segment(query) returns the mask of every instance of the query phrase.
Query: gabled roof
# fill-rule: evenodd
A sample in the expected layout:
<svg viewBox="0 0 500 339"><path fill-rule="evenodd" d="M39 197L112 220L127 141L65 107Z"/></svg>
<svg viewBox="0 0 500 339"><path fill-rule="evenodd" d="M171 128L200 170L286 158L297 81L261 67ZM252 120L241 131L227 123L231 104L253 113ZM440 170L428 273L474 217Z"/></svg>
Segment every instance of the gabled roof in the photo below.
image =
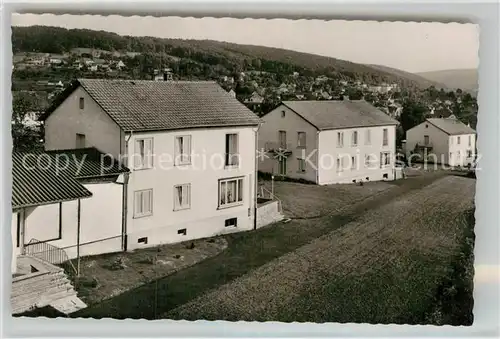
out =
<svg viewBox="0 0 500 339"><path fill-rule="evenodd" d="M25 153L14 152L12 158L13 162L12 171L13 176L12 195L12 209L25 207L42 205L91 197L92 193L70 175L62 171L57 171L57 166L52 157L42 152Z"/></svg>
<svg viewBox="0 0 500 339"><path fill-rule="evenodd" d="M47 151L47 154L56 159L66 173L77 179L106 177L115 176L130 172L128 168L124 166L116 159L99 151L99 150L94 147L89 148Z"/></svg>
<svg viewBox="0 0 500 339"><path fill-rule="evenodd" d="M444 132L449 135L475 134L476 131L459 120L455 118L429 118L425 120L427 121L436 127Z"/></svg>
<svg viewBox="0 0 500 339"><path fill-rule="evenodd" d="M65 91L61 95L47 111L43 118L45 119L80 85L97 103L125 132L136 131L170 130L179 129L205 127L243 126L255 126L260 122L259 118L250 110L230 95L215 82L207 81L188 82L184 81L113 80L104 79L78 79Z"/></svg>
<svg viewBox="0 0 500 339"><path fill-rule="evenodd" d="M319 130L340 129L347 128L394 125L399 124L398 121L390 117L386 114L364 100L332 100L328 101L285 101L281 103L289 108L314 126Z"/></svg>

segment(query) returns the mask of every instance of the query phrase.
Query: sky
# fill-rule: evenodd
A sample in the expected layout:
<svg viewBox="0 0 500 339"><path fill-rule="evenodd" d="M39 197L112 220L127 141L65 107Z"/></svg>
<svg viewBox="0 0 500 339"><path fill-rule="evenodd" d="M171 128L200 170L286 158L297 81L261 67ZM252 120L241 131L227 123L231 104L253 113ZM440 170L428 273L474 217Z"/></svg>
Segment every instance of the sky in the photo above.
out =
<svg viewBox="0 0 500 339"><path fill-rule="evenodd" d="M81 28L113 32L123 35L192 39L208 39L243 44L257 45L281 48L333 57L358 63L383 65L411 72L420 72L451 69L477 68L479 63L478 51L479 47L479 28L475 24L396 22L359 21L336 20L332 21L313 20L206 18L199 19L193 18L167 17L160 18L148 17L94 16L88 15L56 15L12 14L12 26L29 26L33 25L56 26L67 28Z"/></svg>

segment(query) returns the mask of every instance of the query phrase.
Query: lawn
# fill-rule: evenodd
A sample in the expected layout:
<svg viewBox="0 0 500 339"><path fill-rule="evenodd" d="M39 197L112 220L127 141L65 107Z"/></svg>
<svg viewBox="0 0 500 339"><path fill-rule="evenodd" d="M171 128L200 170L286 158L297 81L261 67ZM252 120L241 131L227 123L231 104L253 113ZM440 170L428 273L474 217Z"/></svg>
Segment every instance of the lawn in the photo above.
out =
<svg viewBox="0 0 500 339"><path fill-rule="evenodd" d="M366 198L361 202L349 204L341 211L332 210L332 214L319 218L293 220L287 223L280 223L260 229L256 231L231 234L223 237L228 241L228 248L216 257L209 258L197 264L129 291L73 314L74 317L92 317L97 318L110 317L122 319L127 318L135 318L156 319L165 316L165 313L191 301L218 287L228 283L247 274L271 261L297 249L321 236L346 225L360 214L367 210L376 208L413 190L426 186L434 181L434 177L407 179L404 185L393 186L378 195ZM318 194L311 199L321 199L321 191L314 186L304 185L302 190L314 189ZM357 186L350 186L357 190ZM290 183L281 183L285 185Z"/></svg>
<svg viewBox="0 0 500 339"><path fill-rule="evenodd" d="M347 206L360 202L368 197L372 197L381 193L393 187L392 183L386 182L372 182L364 183L363 186L350 184L341 184L322 186L281 181L278 180L274 182L274 193L276 197L282 201L283 211L286 216L296 219L301 219L316 218L340 211ZM271 181L262 181L258 183L264 186L270 193L271 189Z"/></svg>
<svg viewBox="0 0 500 339"><path fill-rule="evenodd" d="M446 176L422 189L413 191L390 202L369 211L356 220L262 266L183 305L165 313L162 317L167 318L193 320L198 319L217 320L339 322L397 323L422 323L427 312L434 302L437 289L443 279L449 275L453 260L459 253L463 237L468 227L465 212L474 208L473 203L475 180L454 176Z"/></svg>

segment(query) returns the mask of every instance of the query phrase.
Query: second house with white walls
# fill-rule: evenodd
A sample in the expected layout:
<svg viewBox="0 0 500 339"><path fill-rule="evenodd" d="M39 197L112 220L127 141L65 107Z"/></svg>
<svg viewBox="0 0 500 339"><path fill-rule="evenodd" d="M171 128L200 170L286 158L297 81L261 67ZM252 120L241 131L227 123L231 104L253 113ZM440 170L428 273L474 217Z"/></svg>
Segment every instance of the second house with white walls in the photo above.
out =
<svg viewBox="0 0 500 339"><path fill-rule="evenodd" d="M72 84L47 112L45 116L45 150L92 147L120 159L131 169L124 198L127 208L123 220L123 228L127 236L126 250L211 236L226 233L253 229L255 225L256 201L256 170L255 151L259 118L214 82L188 82L79 79Z"/></svg>
<svg viewBox="0 0 500 339"><path fill-rule="evenodd" d="M320 184L350 183L364 181L393 180L395 176L394 160L395 150L395 133L398 122L364 100L347 100L338 101L285 101L278 107L262 117L262 124L259 130L259 152L266 155L259 158L259 171L296 179L301 179Z"/></svg>

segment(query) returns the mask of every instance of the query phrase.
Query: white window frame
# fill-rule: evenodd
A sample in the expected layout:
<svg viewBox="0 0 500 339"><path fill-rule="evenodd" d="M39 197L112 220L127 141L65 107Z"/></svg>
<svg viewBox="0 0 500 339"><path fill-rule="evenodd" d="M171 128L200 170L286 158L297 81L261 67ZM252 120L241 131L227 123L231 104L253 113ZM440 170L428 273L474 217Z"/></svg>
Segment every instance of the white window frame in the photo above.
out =
<svg viewBox="0 0 500 339"><path fill-rule="evenodd" d="M389 137L388 128L384 128L383 131L382 146L388 146L389 144L389 140L388 142Z"/></svg>
<svg viewBox="0 0 500 339"><path fill-rule="evenodd" d="M352 131L351 142L351 146L353 146L354 147L358 145L358 138L359 136L358 131Z"/></svg>
<svg viewBox="0 0 500 339"><path fill-rule="evenodd" d="M191 164L192 146L192 139L191 135L180 135L175 137L175 166L189 165ZM180 141L182 141L182 147L182 151L180 148Z"/></svg>
<svg viewBox="0 0 500 339"><path fill-rule="evenodd" d="M429 135L424 135L424 145L430 145L430 139Z"/></svg>
<svg viewBox="0 0 500 339"><path fill-rule="evenodd" d="M391 153L389 152L381 152L380 155L380 167L383 168L389 167L391 164Z"/></svg>
<svg viewBox="0 0 500 339"><path fill-rule="evenodd" d="M153 168L153 138L151 137L149 138L139 138L135 139L134 144L134 170L140 170L149 169ZM140 156L139 150L139 146L142 141L144 144L144 155ZM148 142L150 147L148 151Z"/></svg>
<svg viewBox="0 0 500 339"><path fill-rule="evenodd" d="M219 209L228 208L242 205L244 202L244 177L235 177L233 178L219 179L218 196L218 203ZM229 183L233 183L231 182L236 182L235 187L235 201L228 203L229 197L227 188ZM224 201L222 198L224 195ZM241 188L241 193L239 192Z"/></svg>
<svg viewBox="0 0 500 339"><path fill-rule="evenodd" d="M134 206L133 204L134 212L134 218L140 218L148 216L151 216L153 213L153 189L144 189L146 190L142 190L134 191ZM144 197L144 194L149 194L150 203L149 210L146 210L147 206L144 205L146 205L146 201ZM141 199L141 211L137 211L137 199Z"/></svg>
<svg viewBox="0 0 500 339"><path fill-rule="evenodd" d="M224 145L225 155L224 162L225 168L237 168L239 165L239 133L226 133L224 137ZM232 135L236 137L236 152L234 153L229 153L229 149L227 149L227 146L226 141L229 135Z"/></svg>
<svg viewBox="0 0 500 339"><path fill-rule="evenodd" d="M457 145L460 145L461 139L460 141L460 136L457 136Z"/></svg>
<svg viewBox="0 0 500 339"><path fill-rule="evenodd" d="M337 132L337 147L340 148L344 147L344 133L342 132Z"/></svg>
<svg viewBox="0 0 500 339"><path fill-rule="evenodd" d="M368 128L365 132L365 145L371 145L371 130L369 129Z"/></svg>
<svg viewBox="0 0 500 339"><path fill-rule="evenodd" d="M174 211L186 210L191 208L191 184L181 184L179 185L175 185L174 188ZM179 197L179 187L181 190L181 196L179 200ZM184 197L185 201L182 201Z"/></svg>

